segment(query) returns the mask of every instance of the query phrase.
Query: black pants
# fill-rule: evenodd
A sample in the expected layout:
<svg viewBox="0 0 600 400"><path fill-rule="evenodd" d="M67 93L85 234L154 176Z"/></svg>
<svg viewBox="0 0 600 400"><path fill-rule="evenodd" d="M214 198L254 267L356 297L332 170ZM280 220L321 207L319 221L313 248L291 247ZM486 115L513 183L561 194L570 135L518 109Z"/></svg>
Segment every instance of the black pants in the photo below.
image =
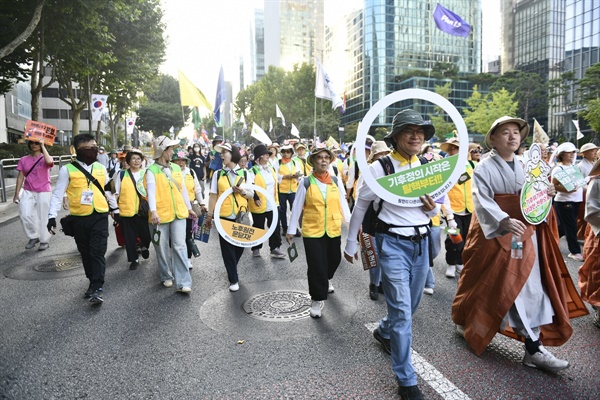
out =
<svg viewBox="0 0 600 400"><path fill-rule="evenodd" d="M303 238L304 245L308 269L307 273L308 277L309 293L313 301L326 300L328 291L328 280L332 279L341 261L341 237L337 237L331 238L325 234L322 238Z"/></svg>
<svg viewBox="0 0 600 400"><path fill-rule="evenodd" d="M463 265L462 253L464 248L468 233L471 220L472 214L464 215L460 215L454 214L455 221L463 239L461 243L455 244L452 241L448 236L445 240L446 257L446 261L448 265Z"/></svg>
<svg viewBox="0 0 600 400"><path fill-rule="evenodd" d="M193 220L189 218L187 219L186 220L186 235L185 240L186 238L186 242L187 256L190 260L193 254L192 249L189 245L188 242L189 244L190 239L192 239L192 228Z"/></svg>
<svg viewBox="0 0 600 400"><path fill-rule="evenodd" d="M279 219L281 223L281 227L283 231L283 233L287 233L288 224L287 215L287 205L289 204L290 211L292 209L295 198L296 193L279 193Z"/></svg>
<svg viewBox="0 0 600 400"><path fill-rule="evenodd" d="M264 229L269 229L273 223L273 211L269 211L264 213L252 213L253 222L252 226L257 228ZM273 233L269 238L269 246L271 251L280 247L282 243L279 224L277 221L275 223L276 227ZM262 243L258 245L251 248L251 250L261 249L264 245ZM265 227L265 220L267 224L267 227Z"/></svg>
<svg viewBox="0 0 600 400"><path fill-rule="evenodd" d="M228 279L231 284L237 283L239 281L237 269L238 262L242 255L245 247L239 247L232 244L228 242L219 234L219 239L222 257L227 271Z"/></svg>
<svg viewBox="0 0 600 400"><path fill-rule="evenodd" d="M120 222L121 228L124 236L128 262L132 262L138 260L137 245L137 238L140 237L140 247L148 249L150 242L150 237L149 226L147 218L143 218L136 215L131 217L121 217Z"/></svg>
<svg viewBox="0 0 600 400"><path fill-rule="evenodd" d="M81 256L86 276L90 282L90 288L95 290L103 287L106 266L105 255L107 249L108 227L108 213L99 213L95 212L88 216L77 216L76 220L73 224L74 236L78 250Z"/></svg>
<svg viewBox="0 0 600 400"><path fill-rule="evenodd" d="M559 221L567 240L569 252L573 254L581 254L581 249L577 239L577 218L578 212L581 202L560 202L556 201L554 202L558 216Z"/></svg>

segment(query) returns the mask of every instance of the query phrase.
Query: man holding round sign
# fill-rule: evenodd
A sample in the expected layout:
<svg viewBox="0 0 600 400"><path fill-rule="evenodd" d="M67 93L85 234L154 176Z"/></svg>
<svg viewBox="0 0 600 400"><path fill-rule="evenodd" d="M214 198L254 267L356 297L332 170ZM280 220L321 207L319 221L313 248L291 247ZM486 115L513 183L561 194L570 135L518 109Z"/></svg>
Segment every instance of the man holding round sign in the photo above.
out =
<svg viewBox="0 0 600 400"><path fill-rule="evenodd" d="M417 384L417 377L411 362L412 324L412 314L416 311L421 299L430 264L429 251L429 220L439 212L439 207L428 194L420 196L420 206L407 206L381 199L369 184L363 184L360 188L358 198L352 214L345 252L345 259L352 263L357 253L357 234L369 204L373 201L377 216L376 232L375 236L382 275L382 281L389 314L381 320L378 328L373 332L374 336L392 356L393 369L400 386L399 391L403 398L423 398ZM376 179L420 167L422 162L417 156L424 142L432 138L435 132L434 126L425 122L419 113L413 110L403 110L394 117L391 131L384 139L389 147L393 148L392 153L371 164L368 174Z"/></svg>

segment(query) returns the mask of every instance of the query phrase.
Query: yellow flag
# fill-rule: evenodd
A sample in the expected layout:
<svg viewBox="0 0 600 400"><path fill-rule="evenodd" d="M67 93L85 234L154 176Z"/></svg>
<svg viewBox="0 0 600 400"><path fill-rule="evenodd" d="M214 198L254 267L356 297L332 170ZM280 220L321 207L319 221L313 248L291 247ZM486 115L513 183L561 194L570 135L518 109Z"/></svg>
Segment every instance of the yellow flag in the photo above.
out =
<svg viewBox="0 0 600 400"><path fill-rule="evenodd" d="M193 106L202 107L207 109L212 112L213 108L212 106L201 91L179 70L179 82L180 90L181 106Z"/></svg>

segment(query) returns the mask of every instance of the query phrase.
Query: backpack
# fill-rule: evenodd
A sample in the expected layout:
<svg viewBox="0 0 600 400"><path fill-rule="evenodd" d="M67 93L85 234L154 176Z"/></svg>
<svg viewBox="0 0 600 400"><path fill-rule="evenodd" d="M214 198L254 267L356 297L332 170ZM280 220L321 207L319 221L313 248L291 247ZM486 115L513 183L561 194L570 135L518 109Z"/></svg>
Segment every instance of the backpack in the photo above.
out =
<svg viewBox="0 0 600 400"><path fill-rule="evenodd" d="M310 180L308 176L307 176L303 178L303 184L306 190L307 189L308 189L310 185ZM332 180L337 186L338 184L338 180L336 176L332 176Z"/></svg>

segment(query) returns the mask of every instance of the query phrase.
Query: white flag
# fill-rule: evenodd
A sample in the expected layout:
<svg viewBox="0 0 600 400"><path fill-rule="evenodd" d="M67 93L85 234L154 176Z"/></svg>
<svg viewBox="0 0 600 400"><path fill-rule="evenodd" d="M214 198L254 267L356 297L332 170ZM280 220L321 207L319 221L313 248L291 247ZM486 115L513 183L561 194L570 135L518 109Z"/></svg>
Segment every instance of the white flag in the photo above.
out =
<svg viewBox="0 0 600 400"><path fill-rule="evenodd" d="M126 133L129 134L133 134L134 126L135 128L136 117L130 117L126 119Z"/></svg>
<svg viewBox="0 0 600 400"><path fill-rule="evenodd" d="M533 143L543 144L548 145L549 143L549 138L545 131L544 130L535 118L534 117L533 134Z"/></svg>
<svg viewBox="0 0 600 400"><path fill-rule="evenodd" d="M577 134L576 139L579 140L583 138L584 138L584 136L580 130L579 124L577 120L572 120L572 121L576 128L577 132Z"/></svg>
<svg viewBox="0 0 600 400"><path fill-rule="evenodd" d="M292 123L291 131L291 135L295 136L296 137L300 138L300 133L296 126Z"/></svg>
<svg viewBox="0 0 600 400"><path fill-rule="evenodd" d="M271 140L268 136L257 124L253 122L253 128L252 126L251 136L255 138L259 141L263 143L268 146L272 144Z"/></svg>
<svg viewBox="0 0 600 400"><path fill-rule="evenodd" d="M334 89L330 79L328 75L323 67L319 61L317 67L316 77L315 94L316 97L332 101L332 108L334 109L338 107L343 106L343 100L337 93Z"/></svg>
<svg viewBox="0 0 600 400"><path fill-rule="evenodd" d="M273 127L272 118L270 118L269 125L269 132L272 132L273 131Z"/></svg>
<svg viewBox="0 0 600 400"><path fill-rule="evenodd" d="M283 115L277 104L276 105L276 116L282 119L282 125L284 126L286 125L284 116Z"/></svg>
<svg viewBox="0 0 600 400"><path fill-rule="evenodd" d="M247 123L246 123L244 114L242 112L240 119L240 121L243 125L243 129L246 130L247 130Z"/></svg>
<svg viewBox="0 0 600 400"><path fill-rule="evenodd" d="M100 94L93 94L92 96L91 109L92 121L99 121L102 115L103 111L106 106L108 96Z"/></svg>

